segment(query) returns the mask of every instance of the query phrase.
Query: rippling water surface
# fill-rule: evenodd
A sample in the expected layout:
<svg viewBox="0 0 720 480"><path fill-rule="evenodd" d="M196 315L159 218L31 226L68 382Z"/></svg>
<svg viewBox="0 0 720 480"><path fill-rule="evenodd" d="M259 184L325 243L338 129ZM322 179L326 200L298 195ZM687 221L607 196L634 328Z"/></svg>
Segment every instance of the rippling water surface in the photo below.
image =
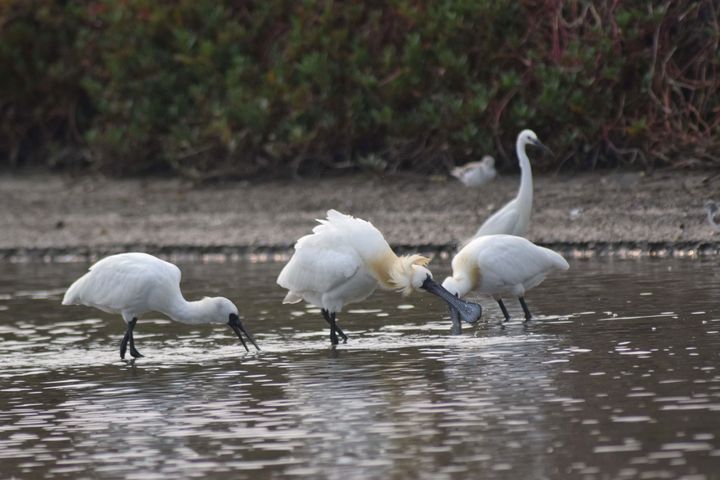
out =
<svg viewBox="0 0 720 480"><path fill-rule="evenodd" d="M379 479L452 478L720 479L720 278L715 259L701 260L578 260L566 274L552 277L526 296L536 320L523 325L518 302L506 301L515 320L500 327L501 314L495 304L483 300L485 322L457 337L448 337L449 324L443 304L425 293L407 297L381 292L339 316L350 342L330 349L327 326L316 309L279 303L284 294L273 282L282 265L243 263L214 264L182 263L186 296L225 295L236 301L263 351L246 353L228 327L197 327L175 324L155 314L140 320L135 334L137 348L146 356L134 362L120 362L117 348L125 327L120 317L85 308L59 306L64 288L87 268L87 264L0 264L0 470L2 478L375 478Z"/></svg>

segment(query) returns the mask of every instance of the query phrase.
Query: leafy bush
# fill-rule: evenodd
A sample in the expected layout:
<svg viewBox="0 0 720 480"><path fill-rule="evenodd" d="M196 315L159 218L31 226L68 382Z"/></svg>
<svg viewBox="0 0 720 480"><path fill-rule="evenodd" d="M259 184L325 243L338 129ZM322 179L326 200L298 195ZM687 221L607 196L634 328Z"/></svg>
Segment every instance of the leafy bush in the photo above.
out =
<svg viewBox="0 0 720 480"><path fill-rule="evenodd" d="M343 167L432 172L497 151L514 166L513 140L521 128L532 127L559 156L537 159L538 167L551 168L572 164L583 167L612 164L717 165L720 142L719 57L718 11L714 0L691 2L544 0L508 2L458 0L369 2L306 1L102 0L91 2L9 0L0 6L0 164L40 163L126 174L168 169L193 178L307 172Z"/></svg>

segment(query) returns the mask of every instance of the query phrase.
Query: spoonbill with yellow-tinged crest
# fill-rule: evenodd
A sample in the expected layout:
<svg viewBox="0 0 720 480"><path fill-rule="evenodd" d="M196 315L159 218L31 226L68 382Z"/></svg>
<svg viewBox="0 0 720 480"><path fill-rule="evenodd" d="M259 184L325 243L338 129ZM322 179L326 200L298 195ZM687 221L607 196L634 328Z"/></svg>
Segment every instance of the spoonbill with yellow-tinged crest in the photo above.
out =
<svg viewBox="0 0 720 480"><path fill-rule="evenodd" d="M393 252L380 231L369 222L329 209L326 220L318 220L320 224L313 229L313 233L300 238L295 245L295 252L278 276L277 283L288 291L282 303L295 303L304 301L320 308L324 318L330 326L330 340L333 345L338 344L338 334L347 342L347 337L337 324L336 315L345 305L367 299L378 287L388 290L397 290L407 295L415 290L423 289L440 297L457 313L457 318L468 323L478 322L482 311L480 305L463 301L452 295L434 281L431 272L425 267L430 260L420 255L398 256Z"/></svg>
<svg viewBox="0 0 720 480"><path fill-rule="evenodd" d="M450 292L461 297L474 290L481 294L492 296L500 306L506 322L510 317L501 297L509 294L519 299L527 322L532 317L524 298L525 293L541 283L547 275L555 271L563 271L569 268L567 261L559 254L550 249L538 246L524 238L510 235L488 235L474 239L464 246L452 259L452 276L447 277L441 285ZM457 315L451 308L454 328L460 325Z"/></svg>

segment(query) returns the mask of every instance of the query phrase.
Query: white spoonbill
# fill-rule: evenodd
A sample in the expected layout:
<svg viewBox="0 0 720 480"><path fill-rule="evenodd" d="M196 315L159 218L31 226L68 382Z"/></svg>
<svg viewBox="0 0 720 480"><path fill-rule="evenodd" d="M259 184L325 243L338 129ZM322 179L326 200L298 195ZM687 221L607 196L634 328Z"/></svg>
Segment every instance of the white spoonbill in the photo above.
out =
<svg viewBox="0 0 720 480"><path fill-rule="evenodd" d="M518 157L521 170L521 181L517 196L485 221L477 231L473 238L485 235L502 234L524 236L528 228L532 208L533 194L533 182L530 162L526 153L526 145L533 145L548 150L538 139L534 132L526 129L520 132L516 141L516 153Z"/></svg>
<svg viewBox="0 0 720 480"><path fill-rule="evenodd" d="M511 295L518 298L523 309L526 321L531 319L531 314L524 299L525 292L540 284L548 274L556 270L563 271L569 268L567 261L558 253L546 248L538 246L523 237L499 234L479 237L471 241L456 254L452 261L452 275L444 280L443 285L448 291L462 297L472 290L476 290L482 294L492 296L500 306L506 322L510 317L502 299L502 295ZM454 325L459 325L455 312L451 310Z"/></svg>
<svg viewBox="0 0 720 480"><path fill-rule="evenodd" d="M92 265L87 273L74 282L67 290L62 301L62 305L83 305L97 308L108 313L120 313L127 324L127 329L120 346L120 356L123 360L129 343L131 357L143 357L136 349L134 344L133 331L138 319L142 314L152 311L163 313L175 321L188 324L202 324L225 323L231 327L247 350L242 334L259 350L252 336L241 323L237 307L225 297L206 297L196 301L185 301L180 289L181 271L177 266L146 253L123 253L106 257Z"/></svg>
<svg viewBox="0 0 720 480"><path fill-rule="evenodd" d="M288 290L283 303L296 303L303 300L322 309L322 315L330 326L331 344L338 344L338 334L346 341L347 337L336 322L336 313L341 312L344 305L366 299L378 287L389 290L393 289L408 294L414 290L423 289L442 298L458 312L461 319L469 323L476 323L482 314L480 305L463 301L450 294L432 279L432 273L425 267L430 260L420 255L398 256L393 252L381 233L369 222L329 209L326 220L317 220L320 224L313 229L313 233L300 238L295 245L295 253L279 274L277 284Z"/></svg>
<svg viewBox="0 0 720 480"><path fill-rule="evenodd" d="M492 156L486 155L478 162L470 162L464 165L452 169L450 173L454 177L461 181L465 186L473 188L478 188L489 182L496 177L497 173L494 167L495 160Z"/></svg>

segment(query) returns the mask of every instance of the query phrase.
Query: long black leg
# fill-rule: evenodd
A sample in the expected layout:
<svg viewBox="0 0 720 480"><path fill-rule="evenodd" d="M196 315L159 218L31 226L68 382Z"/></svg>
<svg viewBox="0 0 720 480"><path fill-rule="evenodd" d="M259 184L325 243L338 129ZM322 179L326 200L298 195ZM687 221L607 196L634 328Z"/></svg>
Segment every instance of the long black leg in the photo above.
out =
<svg viewBox="0 0 720 480"><path fill-rule="evenodd" d="M121 346L121 358L125 359L124 358L125 350L129 341L129 347L130 353L133 358L139 358L144 356L138 352L134 344L134 338L133 331L137 322L137 318L133 318L128 324L128 328L125 337Z"/></svg>
<svg viewBox="0 0 720 480"><path fill-rule="evenodd" d="M121 359L124 359L126 354L128 339L129 341L129 324L125 334L121 342L120 347L120 355Z"/></svg>
<svg viewBox="0 0 720 480"><path fill-rule="evenodd" d="M339 342L336 331L336 324L330 314L328 310L322 309L321 311L326 321L330 327L330 339L332 345L337 345Z"/></svg>
<svg viewBox="0 0 720 480"><path fill-rule="evenodd" d="M500 307L505 318L504 322L505 321L506 322L510 320L510 316L502 300L503 299L497 299L497 302Z"/></svg>
<svg viewBox="0 0 720 480"><path fill-rule="evenodd" d="M347 343L347 339L348 339L347 335L345 334L337 323L336 320L336 316L335 312L334 312L330 314L332 325L337 333L343 338L343 343Z"/></svg>
<svg viewBox="0 0 720 480"><path fill-rule="evenodd" d="M519 301L521 305L525 315L525 320L526 322L532 319L532 316L524 299L524 297L519 297Z"/></svg>
<svg viewBox="0 0 720 480"><path fill-rule="evenodd" d="M136 350L134 345L133 330L137 322L137 318L134 318L128 322L126 332L121 342L120 347L120 355L121 359L124 359L127 350L128 342L130 343L130 354L135 358L143 356Z"/></svg>
<svg viewBox="0 0 720 480"><path fill-rule="evenodd" d="M336 316L335 312L331 313L326 309L322 309L321 311L326 321L330 326L331 330L331 342L332 340L332 334L333 330L343 338L343 343L347 342L348 337L339 326L336 321Z"/></svg>

